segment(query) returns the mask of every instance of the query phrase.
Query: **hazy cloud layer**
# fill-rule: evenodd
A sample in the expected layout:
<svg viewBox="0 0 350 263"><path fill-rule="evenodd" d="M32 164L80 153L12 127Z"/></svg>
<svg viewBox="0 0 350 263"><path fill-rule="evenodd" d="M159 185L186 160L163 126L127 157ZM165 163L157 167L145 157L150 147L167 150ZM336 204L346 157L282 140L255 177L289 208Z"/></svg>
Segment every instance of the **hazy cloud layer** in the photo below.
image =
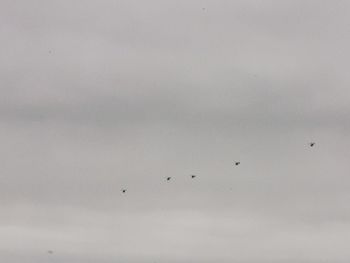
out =
<svg viewBox="0 0 350 263"><path fill-rule="evenodd" d="M347 262L350 258L349 162L350 150L350 78L348 72L350 58L349 1L154 1L58 1L27 1L1 0L0 5L0 158L0 261L9 263L74 262L147 262L243 262L247 263L268 262ZM307 147L308 141L317 141L314 148ZM241 160L241 166L233 167L233 160ZM123 187L129 189L125 195L120 192ZM169 183L164 180L167 176L173 177ZM192 181L189 174L198 174Z"/></svg>

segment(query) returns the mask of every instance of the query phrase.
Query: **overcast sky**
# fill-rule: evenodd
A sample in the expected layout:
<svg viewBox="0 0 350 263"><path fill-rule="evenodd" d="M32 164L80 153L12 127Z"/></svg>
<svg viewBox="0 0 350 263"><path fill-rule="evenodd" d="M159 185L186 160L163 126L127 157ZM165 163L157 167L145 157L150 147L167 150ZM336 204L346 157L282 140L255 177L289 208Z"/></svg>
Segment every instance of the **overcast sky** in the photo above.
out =
<svg viewBox="0 0 350 263"><path fill-rule="evenodd" d="M195 263L240 262L249 263L344 263L350 261L350 161L350 15L350 1L273 1L253 0L231 1L157 0L145 1L123 0L50 0L0 0L0 261L8 263L116 263ZM310 141L316 141L315 148L307 146ZM242 162L239 166L232 165L235 160ZM194 179L189 178L191 174L199 175Z"/></svg>

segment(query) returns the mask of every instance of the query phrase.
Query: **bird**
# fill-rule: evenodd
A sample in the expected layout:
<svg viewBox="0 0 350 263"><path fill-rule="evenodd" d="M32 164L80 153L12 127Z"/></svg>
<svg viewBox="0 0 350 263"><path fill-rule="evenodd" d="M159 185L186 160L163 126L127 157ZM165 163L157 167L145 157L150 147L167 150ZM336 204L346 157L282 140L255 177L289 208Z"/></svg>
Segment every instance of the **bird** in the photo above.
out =
<svg viewBox="0 0 350 263"><path fill-rule="evenodd" d="M49 254L53 254L53 251L52 250L48 250L47 253Z"/></svg>
<svg viewBox="0 0 350 263"><path fill-rule="evenodd" d="M240 163L240 161L236 161L235 164L237 167Z"/></svg>
<svg viewBox="0 0 350 263"><path fill-rule="evenodd" d="M166 180L169 181L170 181L171 177L167 177Z"/></svg>
<svg viewBox="0 0 350 263"><path fill-rule="evenodd" d="M313 147L315 144L315 142L311 142L309 143L310 147Z"/></svg>
<svg viewBox="0 0 350 263"><path fill-rule="evenodd" d="M126 193L127 190L125 189L120 190L123 192L121 193Z"/></svg>
<svg viewBox="0 0 350 263"><path fill-rule="evenodd" d="M192 179L196 177L196 175L191 175L191 177Z"/></svg>

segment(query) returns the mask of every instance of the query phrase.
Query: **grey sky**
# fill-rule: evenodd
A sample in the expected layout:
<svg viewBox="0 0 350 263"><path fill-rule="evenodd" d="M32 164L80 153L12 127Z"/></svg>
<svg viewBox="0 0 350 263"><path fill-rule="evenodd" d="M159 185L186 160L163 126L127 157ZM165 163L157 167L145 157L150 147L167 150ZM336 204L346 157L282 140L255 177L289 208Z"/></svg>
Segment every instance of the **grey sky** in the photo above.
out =
<svg viewBox="0 0 350 263"><path fill-rule="evenodd" d="M350 57L350 1L192 1L135 1L79 0L25 1L1 0L0 5L0 158L0 261L10 263L81 262L150 262L243 262L247 263L268 262L348 262L350 258L349 162L350 150L350 78L348 73ZM309 141L317 141L314 148L307 147ZM232 166L234 160L242 161L239 167ZM128 188L127 194L120 193L122 188ZM197 178L191 179L189 174L198 174ZM168 176L173 177L169 183L164 179Z"/></svg>

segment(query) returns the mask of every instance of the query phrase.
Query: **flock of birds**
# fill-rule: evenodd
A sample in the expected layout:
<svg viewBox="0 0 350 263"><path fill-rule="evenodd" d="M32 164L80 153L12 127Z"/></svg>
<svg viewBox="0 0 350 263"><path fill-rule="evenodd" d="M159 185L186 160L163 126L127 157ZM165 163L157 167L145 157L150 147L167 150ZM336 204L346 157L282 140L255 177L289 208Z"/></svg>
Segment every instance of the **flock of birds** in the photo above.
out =
<svg viewBox="0 0 350 263"><path fill-rule="evenodd" d="M240 165L242 163L239 161L235 161L234 164L236 166ZM314 147L315 146L315 142L310 142L309 145L310 147ZM121 192L125 194L127 191L126 187L125 189L124 187L122 190L121 188ZM192 178L193 179L197 177L198 176L193 174L189 176ZM169 181L173 178L169 176L170 177L166 177L166 181Z"/></svg>
<svg viewBox="0 0 350 263"><path fill-rule="evenodd" d="M234 165L237 166L241 164L241 162L239 161L234 161ZM310 142L309 145L310 147L314 147L315 146L315 142ZM120 191L124 194L128 191L126 190L128 189L124 188ZM193 174L191 175L190 176L191 179L194 179L198 176ZM166 181L169 181L173 178L169 176L170 177L166 177ZM47 253L49 254L53 254L53 251L52 250L48 250Z"/></svg>

